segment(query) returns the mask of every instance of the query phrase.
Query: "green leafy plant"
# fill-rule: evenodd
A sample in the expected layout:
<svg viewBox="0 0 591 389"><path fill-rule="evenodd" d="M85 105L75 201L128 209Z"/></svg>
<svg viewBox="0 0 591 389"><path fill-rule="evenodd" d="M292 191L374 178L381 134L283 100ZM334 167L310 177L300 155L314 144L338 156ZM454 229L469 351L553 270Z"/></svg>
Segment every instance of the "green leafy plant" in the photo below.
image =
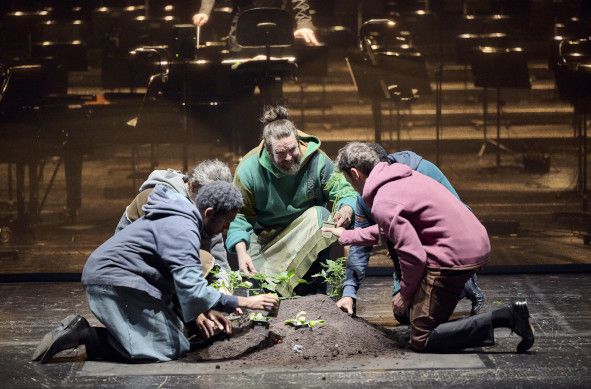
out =
<svg viewBox="0 0 591 389"><path fill-rule="evenodd" d="M253 285L251 281L244 280L243 274L239 271L225 271L225 278L218 278L210 285L217 290L219 290L223 288L228 290L232 295L236 289L241 288L250 289ZM213 275L217 277L220 273L220 269L217 267L211 271Z"/></svg>
<svg viewBox="0 0 591 389"><path fill-rule="evenodd" d="M249 315L249 320L253 321L262 322L268 322L270 318L264 315L260 312L251 312Z"/></svg>
<svg viewBox="0 0 591 389"><path fill-rule="evenodd" d="M257 273L253 275L247 275L239 271L225 271L223 277L220 277L221 273L221 269L216 266L210 273L217 278L211 285L217 290L224 288L233 294L236 289L241 288L247 289L250 295L255 295L263 293L277 293L277 287L283 287L287 291L287 286L291 280L295 275L295 270L285 271L276 274L268 275L261 273ZM256 281L259 287L255 287L248 279ZM295 295L288 292L284 297L289 298ZM296 284L306 283L307 281L300 279Z"/></svg>
<svg viewBox="0 0 591 389"><path fill-rule="evenodd" d="M334 260L329 260L324 264L322 264L323 270L319 273L313 275L314 278L320 277L325 281L328 287L328 295L333 298L337 298L341 296L346 272L346 257L341 257Z"/></svg>
<svg viewBox="0 0 591 389"><path fill-rule="evenodd" d="M293 326L297 328L304 327L315 328L313 327L321 326L325 324L325 320L308 320L307 315L305 311L300 311L294 319L289 319L284 321L284 324Z"/></svg>
<svg viewBox="0 0 591 389"><path fill-rule="evenodd" d="M295 271L291 270L289 271L284 271L277 274L267 275L260 273L251 276L252 279L258 282L261 287L267 291L271 292L276 293L278 287L282 287L286 289L288 285L291 280L295 275ZM295 295L291 292L289 292L283 297L292 297ZM301 279L296 282L299 284L308 282L302 279Z"/></svg>

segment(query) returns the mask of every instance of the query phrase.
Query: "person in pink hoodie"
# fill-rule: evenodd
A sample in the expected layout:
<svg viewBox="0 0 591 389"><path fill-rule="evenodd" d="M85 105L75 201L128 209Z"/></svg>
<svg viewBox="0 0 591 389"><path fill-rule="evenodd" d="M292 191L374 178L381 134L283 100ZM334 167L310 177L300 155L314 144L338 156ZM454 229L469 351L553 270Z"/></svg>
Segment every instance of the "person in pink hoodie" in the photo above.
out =
<svg viewBox="0 0 591 389"><path fill-rule="evenodd" d="M454 321L448 321L460 298L465 282L488 260L490 253L490 242L485 228L470 210L438 182L399 163L380 163L377 154L366 144L352 141L339 151L336 163L351 185L361 194L377 224L363 229L346 230L342 228L330 228L324 229L338 236L341 244L375 245L382 238L389 239L398 253L402 275L400 292L392 299L393 311L399 313L410 310L411 346L416 351L437 352L483 346L494 338L494 328L502 327L510 328L523 338L517 347L517 352L525 352L534 344L534 336L529 320L527 302L516 302L511 305L491 312Z"/></svg>

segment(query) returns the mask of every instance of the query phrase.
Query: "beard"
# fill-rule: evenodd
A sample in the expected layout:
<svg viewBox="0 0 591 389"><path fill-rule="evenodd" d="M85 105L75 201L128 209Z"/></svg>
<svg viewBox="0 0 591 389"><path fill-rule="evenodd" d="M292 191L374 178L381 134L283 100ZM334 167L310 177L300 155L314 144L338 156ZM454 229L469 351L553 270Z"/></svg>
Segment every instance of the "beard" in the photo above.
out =
<svg viewBox="0 0 591 389"><path fill-rule="evenodd" d="M275 164L276 167L283 173L287 175L294 175L298 173L300 169L301 165L301 156L296 157L298 158L294 158L290 161L289 165L281 165Z"/></svg>

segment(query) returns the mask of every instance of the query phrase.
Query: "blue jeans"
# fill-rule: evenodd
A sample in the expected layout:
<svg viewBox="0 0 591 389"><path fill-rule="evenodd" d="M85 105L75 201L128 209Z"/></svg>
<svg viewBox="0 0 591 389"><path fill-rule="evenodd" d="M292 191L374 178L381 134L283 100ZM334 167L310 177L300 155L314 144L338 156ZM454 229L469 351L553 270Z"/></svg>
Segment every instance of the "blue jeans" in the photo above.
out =
<svg viewBox="0 0 591 389"><path fill-rule="evenodd" d="M113 339L109 339L111 346L121 354L122 359L132 362L149 361L170 361L184 356L189 350L189 341L183 331L184 326L181 320L170 307L160 300L155 299L143 292L131 288L96 285L88 285L86 291L89 305L92 312L102 324L106 327Z"/></svg>

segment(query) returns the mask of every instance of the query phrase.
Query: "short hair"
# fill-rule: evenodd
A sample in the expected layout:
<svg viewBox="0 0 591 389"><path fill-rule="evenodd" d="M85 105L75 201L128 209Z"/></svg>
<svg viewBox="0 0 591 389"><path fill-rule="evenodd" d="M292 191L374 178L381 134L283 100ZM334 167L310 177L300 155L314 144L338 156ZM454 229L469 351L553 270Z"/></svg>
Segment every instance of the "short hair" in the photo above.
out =
<svg viewBox="0 0 591 389"><path fill-rule="evenodd" d="M381 144L377 143L368 143L368 145L377 155L381 163L382 162L387 162L388 160L388 153L384 147Z"/></svg>
<svg viewBox="0 0 591 389"><path fill-rule="evenodd" d="M217 159L209 159L202 162L195 166L189 179L189 184L201 187L209 183L217 181L232 182L232 174L227 164Z"/></svg>
<svg viewBox="0 0 591 389"><path fill-rule="evenodd" d="M293 135L297 138L297 129L294 123L289 119L287 107L278 105L276 106L265 106L260 120L263 124L262 141L263 139L264 146L268 153L272 153L272 141L275 140L284 138Z"/></svg>
<svg viewBox="0 0 591 389"><path fill-rule="evenodd" d="M369 145L359 142L350 142L340 149L336 159L337 169L350 175L351 168L356 168L366 175L369 175L373 168L380 162L377 154Z"/></svg>
<svg viewBox="0 0 591 389"><path fill-rule="evenodd" d="M239 210L243 205L243 198L241 193L233 184L223 181L215 181L202 186L199 190L194 200L196 205L199 210L204 210L211 207L216 215L222 214L227 214L233 211Z"/></svg>

